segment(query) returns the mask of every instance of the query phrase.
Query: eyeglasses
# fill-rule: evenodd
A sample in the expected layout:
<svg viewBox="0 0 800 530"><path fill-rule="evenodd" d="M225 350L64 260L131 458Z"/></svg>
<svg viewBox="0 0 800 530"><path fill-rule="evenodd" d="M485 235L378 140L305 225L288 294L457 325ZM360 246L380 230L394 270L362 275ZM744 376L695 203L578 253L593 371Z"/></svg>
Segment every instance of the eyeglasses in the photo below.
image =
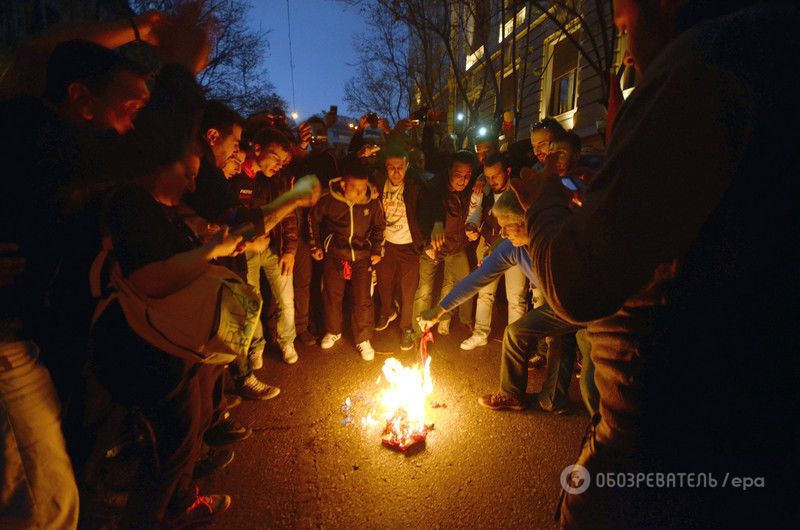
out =
<svg viewBox="0 0 800 530"><path fill-rule="evenodd" d="M558 121L551 118L546 118L542 120L535 122L530 125L530 132L541 129L542 130L563 130L563 128Z"/></svg>
<svg viewBox="0 0 800 530"><path fill-rule="evenodd" d="M509 233L518 233L526 231L526 224L522 222L518 223L514 223L508 224L501 228L500 232L502 237L507 237Z"/></svg>

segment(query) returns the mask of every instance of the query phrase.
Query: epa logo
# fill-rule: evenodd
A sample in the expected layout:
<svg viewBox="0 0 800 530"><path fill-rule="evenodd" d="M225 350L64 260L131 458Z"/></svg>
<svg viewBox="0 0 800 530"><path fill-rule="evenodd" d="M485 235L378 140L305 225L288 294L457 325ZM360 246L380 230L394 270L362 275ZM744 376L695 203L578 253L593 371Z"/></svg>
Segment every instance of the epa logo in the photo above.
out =
<svg viewBox="0 0 800 530"><path fill-rule="evenodd" d="M586 491L590 485L591 481L591 477L589 471L584 467L577 464L566 466L563 470L560 477L560 482L563 490L568 493L575 495L580 494Z"/></svg>

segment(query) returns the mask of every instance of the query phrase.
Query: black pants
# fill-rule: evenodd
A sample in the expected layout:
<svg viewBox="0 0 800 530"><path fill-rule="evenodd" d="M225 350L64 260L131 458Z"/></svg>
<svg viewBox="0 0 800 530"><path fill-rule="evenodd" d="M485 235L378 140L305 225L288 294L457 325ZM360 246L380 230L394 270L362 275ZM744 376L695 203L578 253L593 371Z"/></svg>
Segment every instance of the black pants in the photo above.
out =
<svg viewBox="0 0 800 530"><path fill-rule="evenodd" d="M298 243L293 274L295 309L295 324L297 336L312 328L312 321L319 329L322 318L320 311L323 306L321 291L321 268L311 257L311 251L309 245L301 238Z"/></svg>
<svg viewBox="0 0 800 530"><path fill-rule="evenodd" d="M351 285L351 295L352 299L351 316L352 329L355 344L371 339L374 323L374 310L372 298L370 291L371 284L372 268L370 258L365 258L353 262L349 262L352 268ZM342 331L343 298L347 281L343 276L343 261L337 257L325 256L323 272L325 317L326 332L339 335Z"/></svg>
<svg viewBox="0 0 800 530"><path fill-rule="evenodd" d="M393 310L392 303L396 284L399 289L400 299L400 315L399 324L402 329L411 329L414 299L419 280L419 255L414 251L413 244L397 245L387 242L384 247L385 251L382 260L376 265L377 281L377 287L380 299L380 316L389 316Z"/></svg>

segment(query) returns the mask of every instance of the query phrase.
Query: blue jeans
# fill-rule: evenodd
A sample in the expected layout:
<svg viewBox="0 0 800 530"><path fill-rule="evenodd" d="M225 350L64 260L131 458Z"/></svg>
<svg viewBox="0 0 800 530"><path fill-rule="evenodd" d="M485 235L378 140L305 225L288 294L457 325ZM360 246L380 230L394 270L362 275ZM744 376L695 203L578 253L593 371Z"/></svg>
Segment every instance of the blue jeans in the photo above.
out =
<svg viewBox="0 0 800 530"><path fill-rule="evenodd" d="M416 331L421 332L415 317L432 306L434 296L433 292L436 275L440 268L444 267L441 293L447 294L457 283L468 275L470 270L467 256L465 250L443 258L431 259L424 251L420 258L419 282L415 296L414 305L414 320L413 324ZM472 303L470 301L460 305L458 310L462 323L469 324L472 319ZM451 316L449 311L439 321L449 323ZM439 295L438 299L443 298Z"/></svg>
<svg viewBox="0 0 800 530"><path fill-rule="evenodd" d="M524 315L527 309L527 278L519 267L515 265L504 272L507 303L508 307L508 324L512 324ZM492 313L496 291L500 280L499 278L479 290L477 298L474 334L486 337L490 334L491 329Z"/></svg>
<svg viewBox="0 0 800 530"><path fill-rule="evenodd" d="M279 310L277 326L277 340L281 349L293 343L296 337L293 277L291 273L285 276L281 274L278 255L268 248L264 252L258 253L246 252L247 262L247 283L260 293L260 271L263 270Z"/></svg>
<svg viewBox="0 0 800 530"><path fill-rule="evenodd" d="M0 342L0 445L2 452L0 459L1 486L0 493L0 528L46 528L73 529L77 527L79 505L77 488L70 460L67 455L60 419L60 404L47 369L38 362L38 347L32 342Z"/></svg>

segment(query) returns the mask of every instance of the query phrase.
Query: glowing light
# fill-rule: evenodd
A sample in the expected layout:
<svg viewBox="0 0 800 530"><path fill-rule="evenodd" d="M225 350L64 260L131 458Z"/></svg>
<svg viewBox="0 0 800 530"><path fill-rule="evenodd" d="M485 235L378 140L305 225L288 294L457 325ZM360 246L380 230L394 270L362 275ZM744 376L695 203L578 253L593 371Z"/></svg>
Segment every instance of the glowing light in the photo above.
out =
<svg viewBox="0 0 800 530"><path fill-rule="evenodd" d="M382 370L387 386L378 393L376 401L378 409L371 412L360 421L364 427L385 426L384 440L393 442L403 447L412 444L415 437L424 437L429 427L426 423L427 400L433 390L433 386L430 371L431 356L427 358L421 368L417 363L408 368L395 358L390 358L385 361Z"/></svg>
<svg viewBox="0 0 800 530"><path fill-rule="evenodd" d="M299 114L297 112L293 112L292 111L291 116L293 120L297 120L299 118Z"/></svg>
<svg viewBox="0 0 800 530"><path fill-rule="evenodd" d="M478 130L478 136L481 137L485 136L487 133L488 132L486 127L485 126L481 126Z"/></svg>
<svg viewBox="0 0 800 530"><path fill-rule="evenodd" d="M463 122L465 118L465 116L463 112L459 112L456 117L456 120L459 122Z"/></svg>

